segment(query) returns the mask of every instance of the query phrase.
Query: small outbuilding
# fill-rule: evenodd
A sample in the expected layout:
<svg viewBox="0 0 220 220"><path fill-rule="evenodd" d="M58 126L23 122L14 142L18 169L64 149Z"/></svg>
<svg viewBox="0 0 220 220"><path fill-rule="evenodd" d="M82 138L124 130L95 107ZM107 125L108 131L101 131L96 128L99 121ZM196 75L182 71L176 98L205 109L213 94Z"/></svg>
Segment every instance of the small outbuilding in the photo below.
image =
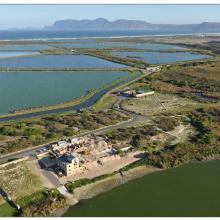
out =
<svg viewBox="0 0 220 220"><path fill-rule="evenodd" d="M149 95L153 95L154 93L155 92L149 89L144 89L146 88L142 89L135 90L135 97L140 98L140 97L144 97Z"/></svg>

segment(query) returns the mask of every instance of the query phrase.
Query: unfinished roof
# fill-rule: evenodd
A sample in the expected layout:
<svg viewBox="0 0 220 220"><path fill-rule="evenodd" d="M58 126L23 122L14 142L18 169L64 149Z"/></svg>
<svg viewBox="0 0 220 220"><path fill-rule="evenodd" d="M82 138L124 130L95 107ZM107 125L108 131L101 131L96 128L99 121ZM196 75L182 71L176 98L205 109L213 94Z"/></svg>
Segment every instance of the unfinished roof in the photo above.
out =
<svg viewBox="0 0 220 220"><path fill-rule="evenodd" d="M76 157L70 154L65 154L61 156L57 159L64 163L71 163L78 158L76 158Z"/></svg>

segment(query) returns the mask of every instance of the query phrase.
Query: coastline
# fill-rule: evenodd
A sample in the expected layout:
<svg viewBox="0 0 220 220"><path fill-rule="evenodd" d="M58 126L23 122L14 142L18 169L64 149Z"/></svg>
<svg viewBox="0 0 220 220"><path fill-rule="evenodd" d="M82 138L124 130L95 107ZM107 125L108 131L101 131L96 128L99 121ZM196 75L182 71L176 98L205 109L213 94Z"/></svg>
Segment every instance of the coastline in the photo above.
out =
<svg viewBox="0 0 220 220"><path fill-rule="evenodd" d="M64 215L68 210L71 207L77 204L80 200L89 199L99 195L128 182L135 179L140 178L151 173L158 171L162 171L163 169L147 166L137 166L139 167L132 168L125 172L123 172L123 176L122 176L118 173L114 175L87 185L80 187L75 189L71 199L69 199L67 206L60 208L53 213L50 217L60 217Z"/></svg>
<svg viewBox="0 0 220 220"><path fill-rule="evenodd" d="M58 38L54 37L46 38L30 38L6 39L0 39L0 41L6 42L15 41L40 41L57 40L69 40L88 39L97 39L102 38L100 39L107 38L122 38L127 37L131 38L136 37L154 37L179 36L196 36L200 35L207 36L211 35L212 36L219 36L220 34L217 32L210 32L205 33L201 32L198 32L194 33L181 33L163 34L152 34L146 35L148 34L138 35L129 35L103 36L96 36L88 37L90 36L74 37L62 37ZM0 32L6 32L10 30L8 30L1 30ZM41 30L39 32L45 32ZM22 31L23 30L19 31L22 32ZM34 29L33 31L35 31ZM14 32L16 32L15 30ZM17 32L19 32L18 30Z"/></svg>

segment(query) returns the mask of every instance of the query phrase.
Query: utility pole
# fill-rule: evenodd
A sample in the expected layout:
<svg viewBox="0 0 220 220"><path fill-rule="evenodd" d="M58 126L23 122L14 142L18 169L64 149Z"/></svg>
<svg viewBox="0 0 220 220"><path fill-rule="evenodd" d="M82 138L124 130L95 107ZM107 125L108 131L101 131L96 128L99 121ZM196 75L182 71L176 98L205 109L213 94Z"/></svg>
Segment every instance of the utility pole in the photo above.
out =
<svg viewBox="0 0 220 220"><path fill-rule="evenodd" d="M159 100L158 96L154 93L154 96L157 101L161 104L164 109L164 110L168 110L167 109L163 103Z"/></svg>

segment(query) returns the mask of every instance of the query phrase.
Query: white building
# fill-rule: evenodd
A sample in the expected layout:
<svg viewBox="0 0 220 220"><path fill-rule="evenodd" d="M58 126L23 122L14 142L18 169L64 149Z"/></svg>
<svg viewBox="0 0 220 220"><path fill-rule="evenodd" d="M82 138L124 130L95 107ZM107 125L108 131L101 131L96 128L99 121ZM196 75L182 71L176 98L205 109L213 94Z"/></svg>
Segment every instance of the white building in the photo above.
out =
<svg viewBox="0 0 220 220"><path fill-rule="evenodd" d="M161 67L159 66L155 67L147 67L146 70L150 72L155 72L160 71Z"/></svg>
<svg viewBox="0 0 220 220"><path fill-rule="evenodd" d="M139 98L144 97L149 95L153 95L154 93L154 91L136 91L135 97Z"/></svg>

